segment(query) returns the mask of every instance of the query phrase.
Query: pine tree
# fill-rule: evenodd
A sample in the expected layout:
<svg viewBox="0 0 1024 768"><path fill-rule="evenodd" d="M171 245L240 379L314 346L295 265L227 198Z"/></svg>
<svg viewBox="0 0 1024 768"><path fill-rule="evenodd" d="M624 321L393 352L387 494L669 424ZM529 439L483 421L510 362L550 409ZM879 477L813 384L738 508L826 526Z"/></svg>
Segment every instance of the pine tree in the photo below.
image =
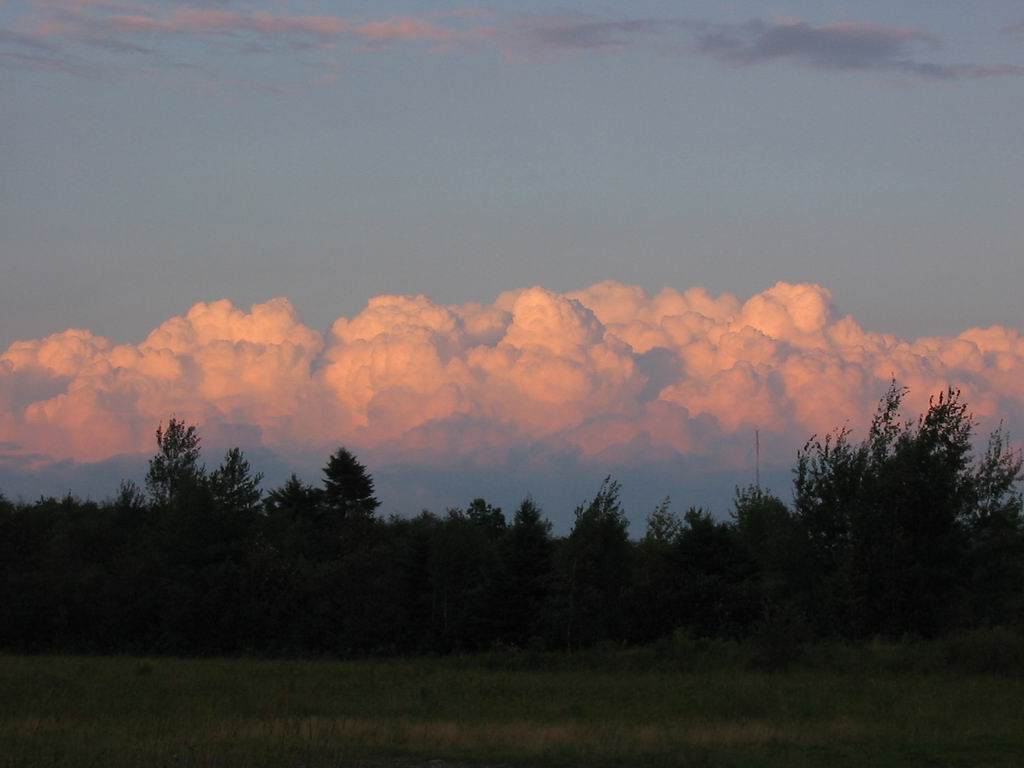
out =
<svg viewBox="0 0 1024 768"><path fill-rule="evenodd" d="M211 489L218 508L222 513L239 514L253 514L260 508L262 493L259 486L263 477L262 473L252 474L250 465L239 448L235 446L227 452L221 465L210 474Z"/></svg>
<svg viewBox="0 0 1024 768"><path fill-rule="evenodd" d="M374 495L374 481L354 455L344 447L341 447L331 456L323 469L324 477L322 502L325 509L336 512L342 520L356 517L372 517L380 503Z"/></svg>
<svg viewBox="0 0 1024 768"><path fill-rule="evenodd" d="M543 517L540 509L530 497L521 502L505 535L502 557L505 580L504 589L507 596L504 601L502 638L525 647L532 638L541 635L542 610L551 590L552 549L551 524Z"/></svg>

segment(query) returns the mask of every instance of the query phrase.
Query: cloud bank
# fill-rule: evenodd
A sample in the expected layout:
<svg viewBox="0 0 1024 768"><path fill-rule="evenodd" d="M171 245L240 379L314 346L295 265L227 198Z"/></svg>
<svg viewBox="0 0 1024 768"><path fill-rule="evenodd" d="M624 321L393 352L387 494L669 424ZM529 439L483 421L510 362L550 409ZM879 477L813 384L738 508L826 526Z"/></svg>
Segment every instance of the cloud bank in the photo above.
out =
<svg viewBox="0 0 1024 768"><path fill-rule="evenodd" d="M225 300L199 304L153 329L140 344L120 344L80 328L12 344L0 357L0 466L21 471L152 454L154 428L172 414L200 425L208 445L238 444L288 463L346 444L372 457L376 467L418 467L421 474L452 467L486 473L514 464L520 472L550 473L567 462L577 467L705 466L734 475L749 464L752 430L778 447L776 466L787 467L805 438L845 423L863 429L892 376L911 389L908 407L919 412L932 394L949 386L960 387L983 428L1024 423L1024 337L1018 330L999 326L967 330L957 336L911 340L865 331L854 318L837 314L830 292L820 285L779 283L743 302L732 294L713 295L701 288L665 289L652 296L639 287L606 282L565 294L538 287L504 293L491 303L443 306L424 296L377 296L356 316L338 318L325 334L304 325L289 300L279 297L244 310Z"/></svg>

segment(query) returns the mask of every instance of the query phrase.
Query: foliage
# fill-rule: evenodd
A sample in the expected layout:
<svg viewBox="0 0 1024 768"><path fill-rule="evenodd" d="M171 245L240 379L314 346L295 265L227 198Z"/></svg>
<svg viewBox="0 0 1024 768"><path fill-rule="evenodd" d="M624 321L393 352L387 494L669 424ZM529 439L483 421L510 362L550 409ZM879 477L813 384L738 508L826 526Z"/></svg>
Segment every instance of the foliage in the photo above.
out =
<svg viewBox="0 0 1024 768"><path fill-rule="evenodd" d="M260 485L263 477L262 473L253 474L250 465L239 448L235 447L228 450L221 465L210 474L210 484L216 506L222 511L232 514L253 514L260 509L262 496Z"/></svg>
<svg viewBox="0 0 1024 768"><path fill-rule="evenodd" d="M503 620L496 634L499 639L525 648L533 639L539 639L542 634L543 609L550 597L552 560L551 524L543 518L541 510L532 499L526 498L520 505L514 514L512 523L502 540L500 554L502 582L499 586L499 599Z"/></svg>
<svg viewBox="0 0 1024 768"><path fill-rule="evenodd" d="M325 508L335 513L341 519L362 516L371 517L380 504L374 495L374 482L364 467L349 450L340 446L329 458L323 470L324 477L322 502Z"/></svg>
<svg viewBox="0 0 1024 768"><path fill-rule="evenodd" d="M594 498L576 509L574 526L561 548L559 569L564 627L564 646L570 649L600 641L621 639L625 631L624 623L631 554L628 536L628 520L619 500L620 484L606 476Z"/></svg>
<svg viewBox="0 0 1024 768"><path fill-rule="evenodd" d="M205 468L200 465L200 440L195 426L186 426L184 422L173 417L169 421L165 431L161 424L156 431L157 454L150 460L146 481L146 488L154 505L167 505L205 482Z"/></svg>
<svg viewBox="0 0 1024 768"><path fill-rule="evenodd" d="M931 637L951 630L975 599L988 600L970 590L971 553L987 529L1005 527L1009 540L1020 538L1020 496L1012 491L1020 476L1020 459L1007 450L1004 436L996 432L979 464L971 460L971 442L974 423L958 391L950 389L930 401L928 410L915 421L901 421L900 410L906 390L893 383L882 401L864 443L852 445L847 429L808 443L798 458L795 483L795 512L808 537L813 578L811 602L825 608L818 613L819 631L854 638L913 635Z"/></svg>
<svg viewBox="0 0 1024 768"><path fill-rule="evenodd" d="M373 478L352 452L340 447L327 461L322 488L294 476L262 495L261 479L237 447L209 474L203 466L197 429L174 418L157 430L157 451L150 463L145 492L126 481L110 499L98 503L69 496L25 502L0 499L0 649L35 652L366 655L489 652L494 664L540 663L546 649L614 653L623 646L665 648L666 657L696 659L709 644L745 642L752 662L771 670L799 662L822 640L875 644L877 639L940 638L950 643L935 663L982 669L987 654L1000 669L1016 663L1018 631L1024 627L1024 520L1020 487L1022 460L1001 428L975 457L972 419L958 391L943 392L917 420L900 415L905 391L894 384L884 397L865 440L856 444L847 428L808 442L796 460L793 508L758 485L737 489L732 514L724 519L693 507L679 517L666 499L650 513L644 535L631 541L617 481L606 477L593 498L578 506L570 533L556 537L537 505L527 497L509 519L482 496L440 515L378 518Z"/></svg>

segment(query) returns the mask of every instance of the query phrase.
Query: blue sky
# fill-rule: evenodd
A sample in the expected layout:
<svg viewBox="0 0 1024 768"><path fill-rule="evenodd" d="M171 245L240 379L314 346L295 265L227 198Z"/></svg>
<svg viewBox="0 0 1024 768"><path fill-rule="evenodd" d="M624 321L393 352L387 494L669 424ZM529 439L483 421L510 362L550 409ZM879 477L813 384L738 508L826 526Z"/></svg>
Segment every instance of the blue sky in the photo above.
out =
<svg viewBox="0 0 1024 768"><path fill-rule="evenodd" d="M912 339L996 324L1024 329L1021 193L1024 183L1024 6L1019 2L781 2L424 3L83 0L7 0L0 8L0 347L77 327L124 342L139 342L158 324L199 302L228 298L241 307L285 295L306 325L321 332L381 294L425 294L439 304L489 303L504 291L539 285L563 293L609 279L647 289L702 287L746 299L779 282L820 284L830 290L839 316L850 312L866 330Z"/></svg>
<svg viewBox="0 0 1024 768"><path fill-rule="evenodd" d="M608 33L607 44L589 49L525 43L523 28L689 18L717 25L799 20L818 27L847 21L918 32L931 37L907 51L922 62L952 66L1024 66L1024 40L1006 31L1024 20L1020 3L627 3L592 4L308 3L267 6L264 10L370 21L412 16L461 31L475 25L499 27L499 40L477 40L440 50L429 41L331 42L329 51L278 50L241 54L239 39L120 37L154 52L115 51L63 37L38 36L65 65L55 70L2 59L2 139L0 344L80 325L127 340L198 299L229 297L243 303L287 294L315 326L358 311L370 295L422 291L442 301L488 300L500 290L537 284L567 290L610 277L650 287L698 285L749 295L781 279L818 281L832 288L840 307L878 328L918 336L998 321L1024 326L1018 287L1023 228L1018 191L1024 187L1024 75L947 80L916 77L870 66L839 69L784 58L742 65L691 52L687 35L676 30ZM0 15L7 34L32 35L52 4L7 3ZM191 6L156 3L139 6L159 14ZM35 51L2 38L3 52ZM257 5L216 3L208 7L248 9Z"/></svg>

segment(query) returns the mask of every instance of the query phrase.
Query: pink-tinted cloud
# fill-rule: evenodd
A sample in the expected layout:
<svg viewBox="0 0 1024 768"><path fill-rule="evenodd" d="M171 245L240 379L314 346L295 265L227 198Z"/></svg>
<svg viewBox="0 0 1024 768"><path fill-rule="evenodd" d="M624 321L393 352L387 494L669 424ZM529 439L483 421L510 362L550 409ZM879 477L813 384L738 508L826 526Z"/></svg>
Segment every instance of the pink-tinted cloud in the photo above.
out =
<svg viewBox="0 0 1024 768"><path fill-rule="evenodd" d="M969 330L957 336L908 340L866 331L851 317L837 314L830 292L821 286L780 283L744 301L728 294L713 296L702 289L665 289L652 296L637 287L607 282L565 295L538 287L501 294L493 303L444 307L423 296L379 296L356 316L339 318L325 336L303 324L289 301L277 298L244 311L227 301L197 304L185 315L168 319L138 344L119 344L81 329L14 343L0 357L0 440L7 454L94 462L124 453L149 452L155 426L173 414L201 424L206 435L239 436L286 457L346 443L404 462L433 463L469 459L500 464L513 451L571 451L585 460L639 462L655 457L698 456L728 465L737 440L756 428L794 450L807 436L845 423L863 428L892 376L911 388L910 408L923 409L930 395L949 386L961 387L984 428L1005 419L1012 429L1024 423L1024 335L1001 326Z"/></svg>
<svg viewBox="0 0 1024 768"><path fill-rule="evenodd" d="M297 14L278 7L268 10L239 9L224 7L167 7L156 4L127 2L121 3L98 2L49 8L27 25L31 30L30 39L86 43L108 47L139 48L160 38L205 39L246 37L282 43L305 40L332 41L347 37L373 43L397 41L413 42L452 43L465 36L473 36L473 29L444 27L435 21L409 16L392 16L382 20L356 21L330 14Z"/></svg>
<svg viewBox="0 0 1024 768"><path fill-rule="evenodd" d="M463 43L491 38L495 30L481 25L483 17L458 12L387 16L382 18L340 16L327 6L236 2L209 3L185 1L164 4L150 0L41 0L18 7L0 27L0 68L43 70L90 77L144 76L158 70L172 70L176 77L197 78L204 86L211 83L280 93L334 81L342 67L339 52L344 47L378 49L398 45L417 46L431 52L449 51ZM250 56L271 54L291 58L297 67L281 67L274 71L263 69L254 78Z"/></svg>
<svg viewBox="0 0 1024 768"><path fill-rule="evenodd" d="M722 22L688 17L611 18L581 13L557 13L526 15L453 11L388 16L384 18L345 17L305 4L300 10L289 4L183 2L171 5L143 0L40 0L16 17L13 29L0 31L0 65L77 68L85 65L54 54L23 49L35 44L132 54L149 53L172 54L180 63L195 59L197 45L216 46L219 51L247 53L330 51L335 44L346 40L369 47L426 42L430 51L450 50L459 43L480 43L514 56L647 49L671 55L682 53L706 56L735 67L785 62L821 71L852 71L878 73L904 80L963 80L1024 75L1024 66L1002 63L949 62L938 59L939 40L922 29L845 21L817 25L797 19ZM1006 28L1007 34L1019 36L1019 24Z"/></svg>
<svg viewBox="0 0 1024 768"><path fill-rule="evenodd" d="M215 9L187 9L176 9L165 15L147 15L143 14L113 15L106 17L105 22L112 32L132 34L234 35L244 33L255 33L266 36L306 35L325 38L338 37L351 27L345 20L333 16L313 15L276 15L264 12L244 12Z"/></svg>
<svg viewBox="0 0 1024 768"><path fill-rule="evenodd" d="M355 27L355 33L366 40L374 42L386 42L399 40L406 41L411 40L415 41L424 40L442 43L452 42L459 37L459 33L451 29L441 27L432 22L412 17L394 16L385 20L368 22Z"/></svg>

